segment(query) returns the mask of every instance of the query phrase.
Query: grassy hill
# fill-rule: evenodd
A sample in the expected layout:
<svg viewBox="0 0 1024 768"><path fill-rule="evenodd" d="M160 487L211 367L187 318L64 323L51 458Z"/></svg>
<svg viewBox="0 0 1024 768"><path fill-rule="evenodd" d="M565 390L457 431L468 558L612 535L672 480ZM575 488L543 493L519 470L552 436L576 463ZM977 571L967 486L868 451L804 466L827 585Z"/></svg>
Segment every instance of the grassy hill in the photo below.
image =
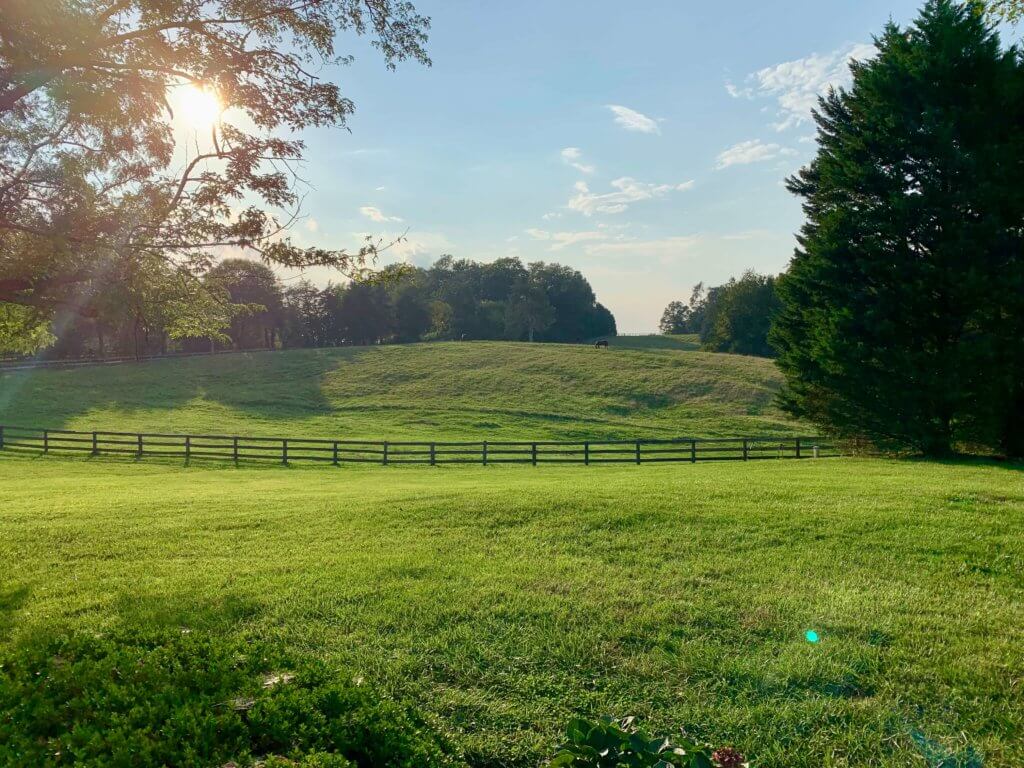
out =
<svg viewBox="0 0 1024 768"><path fill-rule="evenodd" d="M553 439L792 434L809 429L786 418L772 402L781 380L771 360L695 351L692 337L652 337L614 338L612 349L598 350L591 346L485 342L444 343L223 355L75 368L0 373L0 423L56 428L86 428L365 439Z"/></svg>
<svg viewBox="0 0 1024 768"><path fill-rule="evenodd" d="M758 768L925 767L910 735L917 732L953 751L969 744L983 754L986 768L1024 766L1021 649L1024 645L1024 491L1019 466L852 459L633 467L233 467L4 454L0 464L0 671L6 646L32 643L44 633L156 629L279 643L416 702L469 753L474 768L535 768L552 753L572 715L635 715L656 732L690 734L741 748ZM820 633L817 645L804 640L808 628Z"/></svg>

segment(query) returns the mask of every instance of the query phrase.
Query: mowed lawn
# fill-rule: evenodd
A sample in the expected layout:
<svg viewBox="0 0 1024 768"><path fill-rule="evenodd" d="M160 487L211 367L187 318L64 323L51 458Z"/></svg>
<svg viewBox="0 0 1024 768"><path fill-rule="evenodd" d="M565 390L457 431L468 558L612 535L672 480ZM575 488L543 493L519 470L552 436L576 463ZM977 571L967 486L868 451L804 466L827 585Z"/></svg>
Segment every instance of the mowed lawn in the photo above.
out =
<svg viewBox="0 0 1024 768"><path fill-rule="evenodd" d="M431 468L232 467L1 454L0 466L0 646L28 642L39 631L104 631L127 627L186 628L282 642L297 652L315 654L401 696L410 696L454 733L476 765L538 766L572 714L638 716L651 728L737 744L759 767L926 766L912 740L915 733L955 751L969 743L983 754L987 768L1024 766L1024 470L1021 466L853 459L648 467L495 467ZM820 633L818 645L803 639L808 628Z"/></svg>
<svg viewBox="0 0 1024 768"><path fill-rule="evenodd" d="M31 427L378 440L553 440L784 435L806 434L811 428L788 419L773 402L782 379L771 360L693 351L690 337L625 337L621 347L599 350L591 346L494 342L443 343L245 353L65 369L0 372L0 423Z"/></svg>

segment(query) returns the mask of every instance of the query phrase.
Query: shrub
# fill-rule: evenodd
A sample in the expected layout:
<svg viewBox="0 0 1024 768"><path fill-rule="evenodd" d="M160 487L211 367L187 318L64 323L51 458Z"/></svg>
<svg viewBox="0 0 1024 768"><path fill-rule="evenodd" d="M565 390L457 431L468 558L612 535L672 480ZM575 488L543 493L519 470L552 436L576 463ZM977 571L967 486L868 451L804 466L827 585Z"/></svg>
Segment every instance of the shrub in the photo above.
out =
<svg viewBox="0 0 1024 768"><path fill-rule="evenodd" d="M550 768L618 768L623 765L632 768L734 768L745 765L743 755L728 747L712 752L711 748L685 740L666 737L653 738L635 727L631 717L618 722L605 716L595 723L579 719L571 721L567 729L567 739L550 762Z"/></svg>
<svg viewBox="0 0 1024 768"><path fill-rule="evenodd" d="M34 643L14 651L0 667L0 764L7 766L91 766L144 768L148 766L251 766L259 760L266 768L354 768L371 765L404 768L463 765L445 739L412 710L386 698L315 661L289 658L276 649L190 633L138 634L114 638L77 636Z"/></svg>

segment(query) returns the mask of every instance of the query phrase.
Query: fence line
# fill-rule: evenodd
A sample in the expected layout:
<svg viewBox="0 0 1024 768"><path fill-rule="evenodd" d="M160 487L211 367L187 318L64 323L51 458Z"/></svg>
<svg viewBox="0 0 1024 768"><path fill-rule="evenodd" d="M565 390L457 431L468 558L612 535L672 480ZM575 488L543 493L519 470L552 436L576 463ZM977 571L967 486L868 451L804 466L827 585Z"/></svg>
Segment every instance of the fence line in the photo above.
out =
<svg viewBox="0 0 1024 768"><path fill-rule="evenodd" d="M836 445L821 437L672 438L660 439L562 441L379 441L311 438L291 438L69 430L0 425L0 450L43 453L78 452L94 456L105 455L179 457L188 462L197 459L220 459L232 461L322 462L338 465L346 463L405 464L517 464L568 463L589 465L615 463L630 464L713 461L739 461L833 457L840 455Z"/></svg>

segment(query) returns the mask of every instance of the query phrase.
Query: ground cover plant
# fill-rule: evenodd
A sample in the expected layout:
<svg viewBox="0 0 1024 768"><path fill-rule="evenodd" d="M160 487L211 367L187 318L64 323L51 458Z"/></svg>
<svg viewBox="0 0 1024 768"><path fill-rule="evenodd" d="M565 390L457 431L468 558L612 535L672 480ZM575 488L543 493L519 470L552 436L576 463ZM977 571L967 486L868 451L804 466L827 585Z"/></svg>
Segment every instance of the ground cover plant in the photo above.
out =
<svg viewBox="0 0 1024 768"><path fill-rule="evenodd" d="M359 682L308 658L289 657L273 646L178 629L107 636L96 633L33 639L7 658L0 672L0 762L8 767L80 766L145 768L149 766L276 765L297 768L351 768L381 765L412 768L463 765L442 737L410 710L385 699Z"/></svg>
<svg viewBox="0 0 1024 768"><path fill-rule="evenodd" d="M642 437L805 435L810 428L783 415L773 402L782 379L770 360L688 351L686 337L677 337L682 349L665 349L663 336L611 340L628 348L595 349L588 345L536 345L494 342L468 342L249 353L68 369L0 373L0 423L37 427L366 439L506 439L634 439Z"/></svg>
<svg viewBox="0 0 1024 768"><path fill-rule="evenodd" d="M267 644L359 677L386 697L407 699L430 723L440 723L472 766L534 766L554 755L570 719L634 715L650 734L685 734L695 742L732 746L762 768L925 765L921 744L933 755L979 755L990 768L1017 766L1024 760L1024 695L1020 680L1024 631L1024 476L1021 465L852 459L663 467L247 468L5 455L0 456L0 653L5 661L45 628L73 634L190 631Z"/></svg>

